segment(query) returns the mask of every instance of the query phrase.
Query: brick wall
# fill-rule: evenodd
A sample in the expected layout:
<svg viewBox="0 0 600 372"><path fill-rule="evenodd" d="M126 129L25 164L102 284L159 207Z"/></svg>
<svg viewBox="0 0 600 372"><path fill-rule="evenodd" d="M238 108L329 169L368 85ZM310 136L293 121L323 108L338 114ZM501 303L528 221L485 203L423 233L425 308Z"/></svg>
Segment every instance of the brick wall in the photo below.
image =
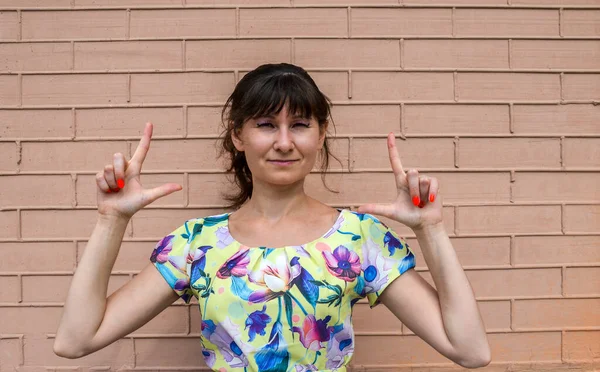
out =
<svg viewBox="0 0 600 372"><path fill-rule="evenodd" d="M97 370L195 369L203 366L198 338L200 326L197 308L177 302L141 329L94 355L78 360L60 359L52 353L53 338L71 277L95 222L95 174L119 151L131 156L146 120L156 124L152 146L145 164L143 182L149 187L176 181L185 188L138 212L130 222L111 281L111 292L125 283L145 265L156 241L186 219L223 211L217 188L225 180L213 146L218 134L218 109L241 75L264 62L292 62L305 67L335 104L333 113L338 132L334 148L343 165L335 164L328 181L341 193L327 193L316 174L308 177L309 192L333 206L354 207L365 202L387 202L395 195L384 140L389 130L397 133L403 164L439 178L444 199L445 224L479 301L493 352L493 363L485 370L592 370L600 366L600 88L600 0L434 0L319 1L315 0L210 1L205 0L0 0L0 371ZM446 370L454 366L404 327L382 306L370 311L365 303L358 303L355 313L357 344L353 370ZM392 224L415 248L418 272L432 282L417 242L407 228Z"/></svg>

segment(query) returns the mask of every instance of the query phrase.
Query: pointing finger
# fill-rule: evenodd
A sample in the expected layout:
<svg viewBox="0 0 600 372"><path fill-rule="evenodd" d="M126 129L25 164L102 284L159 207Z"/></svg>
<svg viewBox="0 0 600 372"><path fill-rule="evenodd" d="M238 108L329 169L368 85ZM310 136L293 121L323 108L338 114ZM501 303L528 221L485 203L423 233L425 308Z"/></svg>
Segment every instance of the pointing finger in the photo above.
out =
<svg viewBox="0 0 600 372"><path fill-rule="evenodd" d="M400 179L405 179L406 175L403 169L399 154L397 148L395 144L395 137L393 133L389 133L387 139L389 156L392 169L397 179L398 179L400 175Z"/></svg>
<svg viewBox="0 0 600 372"><path fill-rule="evenodd" d="M134 154L132 157L131 161L136 163L140 170L145 159L150 146L150 143L153 131L153 127L152 123L146 123L143 134Z"/></svg>

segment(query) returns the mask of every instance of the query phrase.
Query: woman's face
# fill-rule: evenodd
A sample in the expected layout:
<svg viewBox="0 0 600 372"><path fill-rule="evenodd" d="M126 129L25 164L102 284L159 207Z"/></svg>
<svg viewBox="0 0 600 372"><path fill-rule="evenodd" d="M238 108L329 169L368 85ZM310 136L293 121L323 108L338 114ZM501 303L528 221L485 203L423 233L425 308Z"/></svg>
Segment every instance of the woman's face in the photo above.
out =
<svg viewBox="0 0 600 372"><path fill-rule="evenodd" d="M253 182L256 186L257 181L275 185L289 185L304 179L312 170L319 152L323 146L326 129L320 130L318 123L315 118L305 118L297 117L289 113L287 105L275 116L268 116L247 120L238 136L233 135L233 142L238 151L244 151L247 162L253 176Z"/></svg>

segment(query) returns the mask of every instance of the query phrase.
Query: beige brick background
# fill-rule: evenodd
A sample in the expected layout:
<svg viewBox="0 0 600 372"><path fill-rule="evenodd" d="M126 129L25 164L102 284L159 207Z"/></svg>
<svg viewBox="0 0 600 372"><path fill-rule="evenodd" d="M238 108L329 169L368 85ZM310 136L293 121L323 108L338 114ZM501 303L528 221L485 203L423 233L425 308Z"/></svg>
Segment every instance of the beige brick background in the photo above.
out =
<svg viewBox="0 0 600 372"><path fill-rule="evenodd" d="M334 103L333 117L338 129L333 148L343 164L334 163L327 181L341 193L328 193L316 173L307 177L308 192L333 206L353 208L364 202L387 202L395 195L385 147L385 134L394 131L404 164L439 178L444 199L445 224L478 299L492 347L493 361L485 371L600 370L600 0L254 0L0 0L0 371L204 370L198 338L201 324L196 307L178 302L139 330L99 352L79 360L60 359L52 353L53 337L68 287L96 220L94 174L111 161L114 151L132 155L146 120L155 122L153 144L144 167L143 182L148 188L167 182L179 182L185 189L153 204L132 217L108 289L113 291L134 276L146 263L156 241L187 219L224 211L218 191L226 181L214 147L219 131L219 108L243 74L265 62L289 62L304 66ZM352 371L445 371L460 369L405 328L384 306L371 310L361 301L354 310L357 345ZM417 270L431 282L422 254L410 229L391 223L397 231L407 237L417 256Z"/></svg>

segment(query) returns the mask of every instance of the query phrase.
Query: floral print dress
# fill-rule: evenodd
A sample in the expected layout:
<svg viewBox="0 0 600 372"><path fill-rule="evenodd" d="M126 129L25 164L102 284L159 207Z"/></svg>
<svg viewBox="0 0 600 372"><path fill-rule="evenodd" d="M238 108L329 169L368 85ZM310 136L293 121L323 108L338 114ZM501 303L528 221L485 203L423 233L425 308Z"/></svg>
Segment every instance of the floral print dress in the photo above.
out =
<svg viewBox="0 0 600 372"><path fill-rule="evenodd" d="M346 371L354 350L354 334L352 324L352 306L366 296L371 307L378 305L378 296L394 279L415 266L415 259L406 242L374 216L342 209L333 227L324 236L303 245L279 247L247 247L238 242L228 233L228 213L189 220L157 243L150 259L174 291L188 304L192 296L197 298L202 317L201 336L202 351L206 364L215 371Z"/></svg>

